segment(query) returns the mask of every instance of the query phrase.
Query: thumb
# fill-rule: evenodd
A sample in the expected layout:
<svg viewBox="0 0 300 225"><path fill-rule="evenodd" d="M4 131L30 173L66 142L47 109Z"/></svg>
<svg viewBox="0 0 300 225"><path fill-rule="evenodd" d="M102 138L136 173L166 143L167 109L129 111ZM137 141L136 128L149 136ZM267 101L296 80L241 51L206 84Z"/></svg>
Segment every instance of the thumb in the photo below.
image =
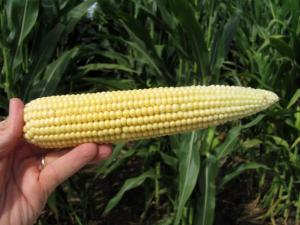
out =
<svg viewBox="0 0 300 225"><path fill-rule="evenodd" d="M24 123L23 114L24 105L22 101L20 99L14 98L10 99L9 108L9 113L8 118L4 121L2 123L0 127L0 156L7 153L17 146L22 136L22 132Z"/></svg>

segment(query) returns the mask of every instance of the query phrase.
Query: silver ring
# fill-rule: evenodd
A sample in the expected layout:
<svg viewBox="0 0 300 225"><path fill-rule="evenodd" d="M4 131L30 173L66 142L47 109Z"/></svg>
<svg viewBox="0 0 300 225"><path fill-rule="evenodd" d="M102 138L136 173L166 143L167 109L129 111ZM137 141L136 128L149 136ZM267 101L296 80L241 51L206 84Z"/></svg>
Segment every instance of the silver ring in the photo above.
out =
<svg viewBox="0 0 300 225"><path fill-rule="evenodd" d="M45 156L42 156L40 162L41 169L44 169L45 167Z"/></svg>

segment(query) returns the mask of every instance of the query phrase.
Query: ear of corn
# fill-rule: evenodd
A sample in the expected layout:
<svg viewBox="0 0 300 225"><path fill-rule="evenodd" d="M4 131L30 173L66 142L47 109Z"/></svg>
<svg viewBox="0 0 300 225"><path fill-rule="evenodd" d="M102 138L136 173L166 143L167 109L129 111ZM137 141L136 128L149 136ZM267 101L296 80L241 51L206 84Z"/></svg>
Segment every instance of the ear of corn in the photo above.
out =
<svg viewBox="0 0 300 225"><path fill-rule="evenodd" d="M111 143L156 137L206 128L251 115L267 108L278 100L278 96L269 91L242 87L222 86L191 86L187 87L180 87L158 88L123 91L117 91L87 94L66 95L40 98L32 101L25 106L24 117L25 122L24 131L25 138L30 142L43 148L62 148L75 146L86 142L105 143Z"/></svg>

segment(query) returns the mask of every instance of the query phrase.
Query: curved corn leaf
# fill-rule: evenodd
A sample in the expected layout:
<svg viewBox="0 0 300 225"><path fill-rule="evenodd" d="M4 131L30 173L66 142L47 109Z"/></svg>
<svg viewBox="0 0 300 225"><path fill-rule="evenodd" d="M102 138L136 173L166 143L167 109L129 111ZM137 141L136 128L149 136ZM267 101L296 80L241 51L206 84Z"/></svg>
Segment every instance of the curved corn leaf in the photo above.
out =
<svg viewBox="0 0 300 225"><path fill-rule="evenodd" d="M290 59L294 59L295 55L294 51L293 50L289 44L284 41L284 36L273 36L271 37L270 38L270 42L271 46L277 50L282 56L292 58Z"/></svg>
<svg viewBox="0 0 300 225"><path fill-rule="evenodd" d="M39 81L38 82L33 89L30 90L29 94L30 98L35 98L45 96L53 95L55 92L59 83L69 64L72 60L77 54L79 50L78 48L74 48L70 50L63 53L60 57L50 64L48 65L46 70L43 76L43 79Z"/></svg>
<svg viewBox="0 0 300 225"><path fill-rule="evenodd" d="M298 89L297 90L294 94L289 103L287 107L287 109L291 108L298 100L300 97L300 88Z"/></svg>
<svg viewBox="0 0 300 225"><path fill-rule="evenodd" d="M255 119L254 119L248 123L244 125L242 125L242 129L247 129L256 125L261 121L262 121L262 119L266 116L263 114L258 115Z"/></svg>
<svg viewBox="0 0 300 225"><path fill-rule="evenodd" d="M151 169L136 177L128 179L126 181L119 192L109 201L104 211L104 214L106 214L110 212L119 202L122 198L126 192L132 189L136 188L140 186L144 183L146 179L156 179L155 171L152 169Z"/></svg>
<svg viewBox="0 0 300 225"><path fill-rule="evenodd" d="M232 152L237 145L238 143L238 137L240 133L242 128L239 126L233 128L229 131L228 136L225 141L225 142L220 145L215 149L215 153L217 160L220 160L227 155Z"/></svg>
<svg viewBox="0 0 300 225"><path fill-rule="evenodd" d="M221 180L219 184L218 183L218 188L219 190L223 188L225 185L226 184L244 172L248 170L267 169L268 169L268 167L264 165L254 162L250 162L248 163L244 163L236 168L234 168L234 171L225 175Z"/></svg>
<svg viewBox="0 0 300 225"><path fill-rule="evenodd" d="M74 28L81 18L87 13L89 8L97 1L95 0L86 0L74 7L72 10L68 11L67 15L66 16L66 23L65 21L66 29L66 34L68 34L74 30Z"/></svg>

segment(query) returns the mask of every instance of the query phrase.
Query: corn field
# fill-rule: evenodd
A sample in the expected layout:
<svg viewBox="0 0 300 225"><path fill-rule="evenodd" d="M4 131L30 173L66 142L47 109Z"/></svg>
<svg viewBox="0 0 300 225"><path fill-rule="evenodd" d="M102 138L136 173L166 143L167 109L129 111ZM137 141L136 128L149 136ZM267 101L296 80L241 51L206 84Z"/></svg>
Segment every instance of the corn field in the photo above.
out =
<svg viewBox="0 0 300 225"><path fill-rule="evenodd" d="M18 97L27 102L40 97L73 93L91 93L105 91L163 87L178 87L190 85L230 85L265 89L275 92L281 99L274 106L258 114L223 125L186 133L130 142L114 144L112 157L98 165L86 167L58 188L48 200L47 205L36 224L117 225L267 225L300 225L300 23L300 2L296 0L102 0L0 0L0 113L4 118L7 114L9 98Z"/></svg>

